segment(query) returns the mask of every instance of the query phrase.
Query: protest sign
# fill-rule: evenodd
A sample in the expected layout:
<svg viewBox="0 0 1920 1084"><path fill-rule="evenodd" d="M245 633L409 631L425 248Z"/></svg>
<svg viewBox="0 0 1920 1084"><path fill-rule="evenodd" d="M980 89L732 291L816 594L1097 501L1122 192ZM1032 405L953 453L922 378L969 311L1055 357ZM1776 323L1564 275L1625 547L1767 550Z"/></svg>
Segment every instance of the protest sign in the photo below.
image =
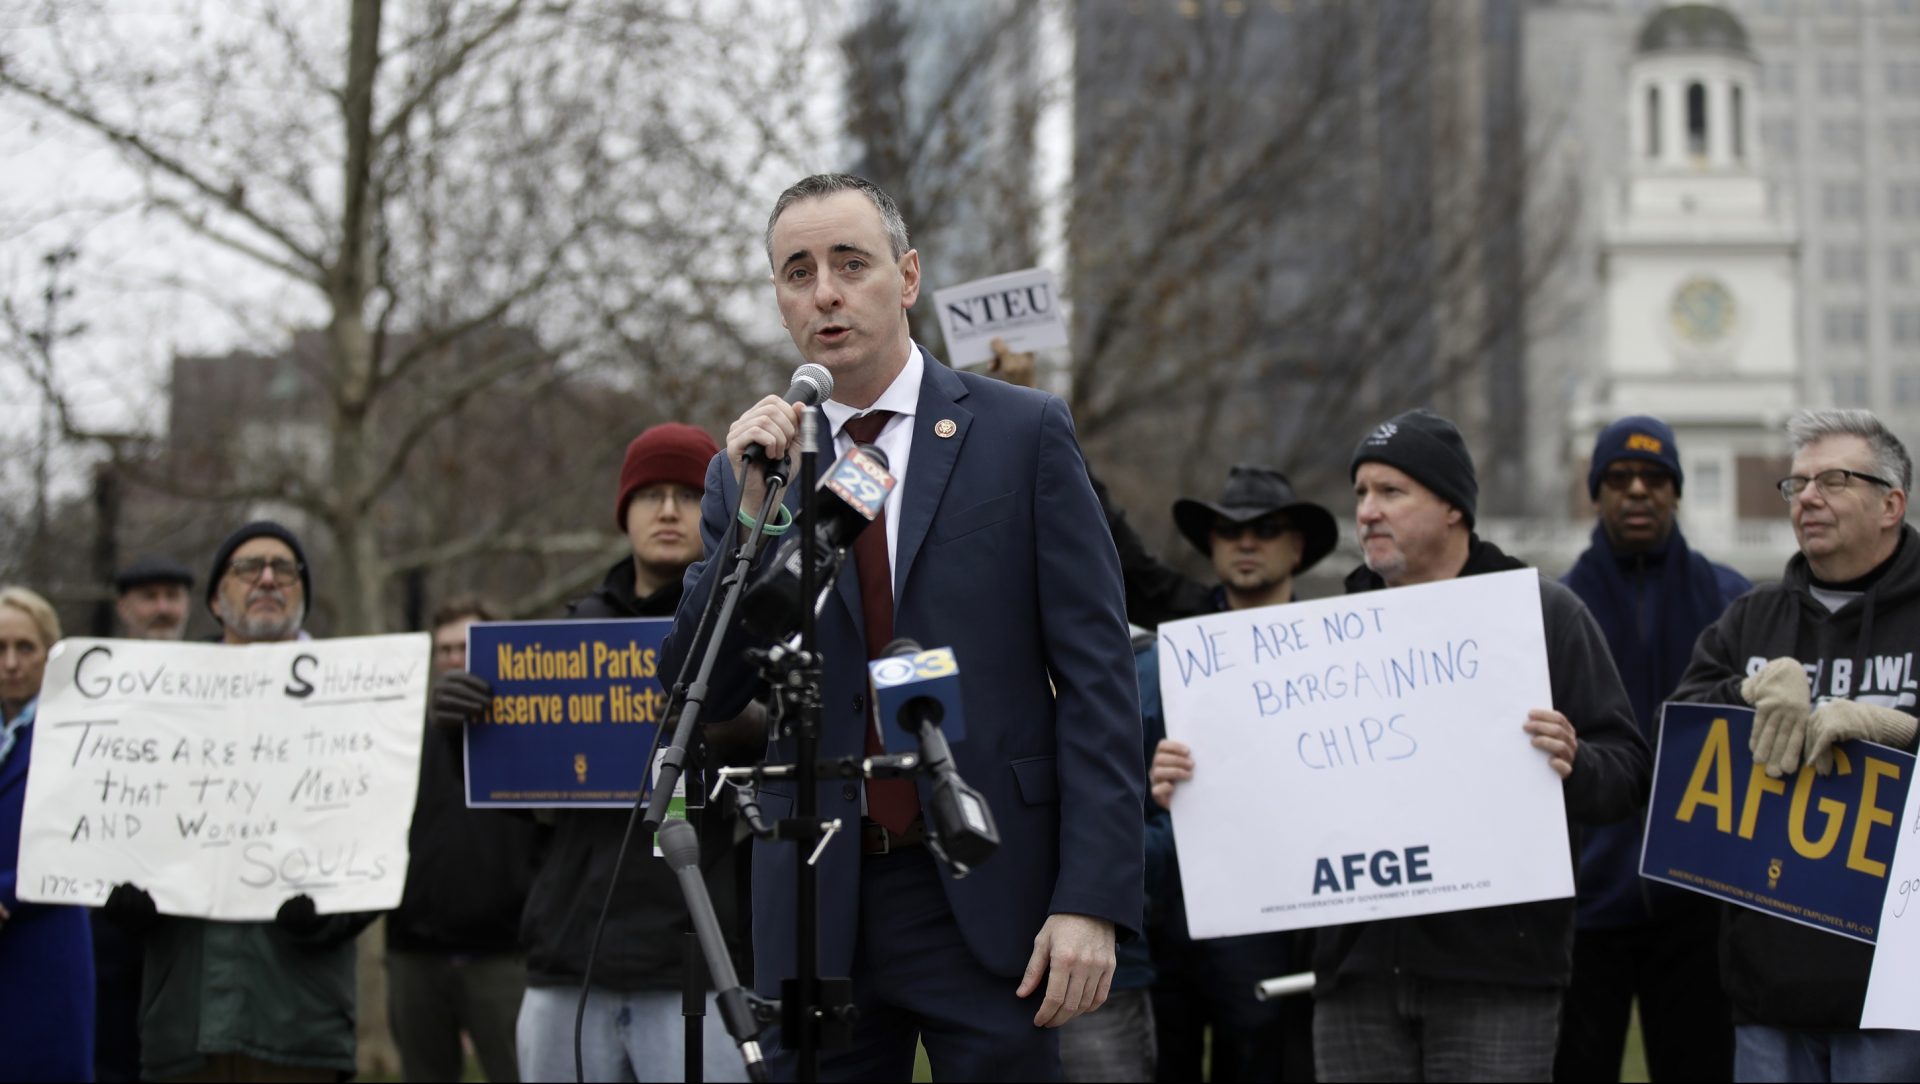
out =
<svg viewBox="0 0 1920 1084"><path fill-rule="evenodd" d="M593 621L477 622L468 628L468 670L492 683L493 699L488 713L466 729L467 799L471 807L630 807L648 773L647 752L668 708L668 695L658 671L661 645L672 624L670 618Z"/></svg>
<svg viewBox="0 0 1920 1084"><path fill-rule="evenodd" d="M1190 931L1196 939L1330 925L1571 896L1573 881L1561 781L1523 731L1530 710L1552 704L1536 571L1520 570L1358 595L1213 615L1161 625L1158 644L1161 692L1169 736L1194 748L1195 778L1179 788L1172 806Z"/></svg>
<svg viewBox="0 0 1920 1084"><path fill-rule="evenodd" d="M946 344L947 362L956 367L980 363L992 359L991 340L998 336L1012 351L1025 352L1066 346L1070 339L1053 274L1047 269L1030 269L991 277L936 291L933 298Z"/></svg>
<svg viewBox="0 0 1920 1084"><path fill-rule="evenodd" d="M1862 941L1874 941L1895 840L1894 817L1906 796L1914 757L1882 746L1852 740L1836 746L1833 773L1822 777L1808 764L1794 778L1769 778L1747 749L1754 711L1733 705L1665 704L1641 861L1642 876Z"/></svg>
<svg viewBox="0 0 1920 1084"><path fill-rule="evenodd" d="M239 646L79 638L61 641L51 650L37 715L20 844L18 895L36 902L99 906L118 882L145 888L162 913L237 921L271 920L288 897L305 893L320 912L391 910L400 902L408 861L408 836L417 790L430 646L425 633Z"/></svg>
<svg viewBox="0 0 1920 1084"><path fill-rule="evenodd" d="M1909 786L1894 833L1896 844L1882 901L1872 966L1860 1027L1865 1028L1894 1028L1920 1031L1920 788Z"/></svg>

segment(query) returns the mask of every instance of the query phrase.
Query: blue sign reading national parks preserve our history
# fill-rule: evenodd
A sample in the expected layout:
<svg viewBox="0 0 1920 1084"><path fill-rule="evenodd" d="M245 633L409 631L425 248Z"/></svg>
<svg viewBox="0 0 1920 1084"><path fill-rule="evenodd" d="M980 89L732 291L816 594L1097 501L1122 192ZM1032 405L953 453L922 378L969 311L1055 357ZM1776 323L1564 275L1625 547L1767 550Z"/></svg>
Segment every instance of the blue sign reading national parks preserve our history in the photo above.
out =
<svg viewBox="0 0 1920 1084"><path fill-rule="evenodd" d="M1897 835L1894 823L1902 811L1916 758L1885 746L1852 740L1835 747L1832 774L1821 776L1808 764L1795 776L1773 779L1755 764L1747 746L1755 713L1744 707L1668 703L1664 709L1641 867L1641 875L1861 941L1874 941Z"/></svg>
<svg viewBox="0 0 1920 1084"><path fill-rule="evenodd" d="M489 712L466 732L467 800L474 807L626 807L632 805L647 774L646 756L667 709L668 695L658 671L661 645L671 625L670 618L591 621L487 622L469 626L468 670L492 683L493 698Z"/></svg>

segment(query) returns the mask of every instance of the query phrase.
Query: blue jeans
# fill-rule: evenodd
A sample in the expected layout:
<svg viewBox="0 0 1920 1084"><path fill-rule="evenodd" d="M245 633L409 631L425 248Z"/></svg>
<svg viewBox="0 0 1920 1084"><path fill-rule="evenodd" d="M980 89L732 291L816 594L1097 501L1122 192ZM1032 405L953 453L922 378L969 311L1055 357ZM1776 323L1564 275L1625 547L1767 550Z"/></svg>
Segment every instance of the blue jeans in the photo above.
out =
<svg viewBox="0 0 1920 1084"><path fill-rule="evenodd" d="M1909 1081L1920 1079L1920 1032L1893 1030L1790 1029L1756 1025L1737 1025L1734 1080L1748 1082Z"/></svg>
<svg viewBox="0 0 1920 1084"><path fill-rule="evenodd" d="M630 1082L683 1080L685 1063L684 1023L680 992L671 990L624 992L595 988L590 992L582 1028L582 1064L586 1081ZM529 987L522 1002L516 1030L520 1074L522 1081L570 1084L576 1079L573 1051L574 1020L579 996L578 987ZM740 1053L720 1022L715 997L710 993L703 1029L704 1079L715 1082L740 1082L748 1079Z"/></svg>

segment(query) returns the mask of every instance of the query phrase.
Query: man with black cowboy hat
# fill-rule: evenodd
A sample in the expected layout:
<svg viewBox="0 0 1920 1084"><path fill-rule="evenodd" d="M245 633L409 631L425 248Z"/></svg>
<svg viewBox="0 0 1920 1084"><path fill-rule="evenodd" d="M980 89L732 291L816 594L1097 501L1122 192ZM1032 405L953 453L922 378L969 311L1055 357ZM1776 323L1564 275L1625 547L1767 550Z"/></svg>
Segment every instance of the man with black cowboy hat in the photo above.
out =
<svg viewBox="0 0 1920 1084"><path fill-rule="evenodd" d="M1551 1077L1563 992L1570 978L1575 904L1571 898L1342 925L1317 931L1314 949L1314 1045L1318 1080L1545 1080ZM1527 567L1473 532L1478 483L1466 444L1455 424L1423 408L1403 413L1368 432L1351 457L1356 526L1366 563L1345 580L1350 594ZM1611 823L1633 816L1647 797L1651 760L1600 629L1572 591L1541 577L1540 599L1552 701L1513 721L1515 741L1526 737L1563 784L1571 853L1575 826ZM1170 804L1179 783L1193 778L1196 762L1188 746L1168 742L1157 752L1152 773L1155 799Z"/></svg>
<svg viewBox="0 0 1920 1084"><path fill-rule="evenodd" d="M1159 1080L1200 1078L1206 1028L1212 1026L1212 1080L1312 1079L1311 1004L1299 998L1258 1003L1249 992L1258 981L1308 967L1308 938L1305 934L1283 933L1194 941L1188 937L1170 825L1157 805L1147 830L1150 910L1147 935L1157 973L1151 1000L1159 1049ZM1299 498L1285 475L1265 466L1238 464L1230 469L1216 502L1183 497L1172 505L1173 518L1184 537L1211 560L1220 583L1211 593L1212 611L1248 609L1293 601L1293 577L1313 567L1334 549L1338 534L1335 518L1325 507ZM1149 758L1165 736L1156 650L1150 646L1138 655L1144 735ZM1119 1009L1119 979L1113 997L1094 1023ZM1072 1036L1063 1036L1063 1055Z"/></svg>

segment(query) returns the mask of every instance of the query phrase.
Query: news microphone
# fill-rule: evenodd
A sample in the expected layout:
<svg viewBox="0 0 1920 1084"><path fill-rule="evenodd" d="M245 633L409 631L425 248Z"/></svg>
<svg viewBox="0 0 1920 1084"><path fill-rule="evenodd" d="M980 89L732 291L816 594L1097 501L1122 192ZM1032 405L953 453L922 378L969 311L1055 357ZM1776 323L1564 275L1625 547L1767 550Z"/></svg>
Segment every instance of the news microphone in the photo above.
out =
<svg viewBox="0 0 1920 1084"><path fill-rule="evenodd" d="M677 877L712 979L723 1024L738 1045L751 1081L766 1081L763 1053L757 1040L760 1029L749 993L740 985L700 869L698 838L694 828L685 820L669 820L659 829L658 838L663 857Z"/></svg>
<svg viewBox="0 0 1920 1084"><path fill-rule="evenodd" d="M959 670L950 648L923 650L917 642L901 637L886 646L881 658L868 663L874 702L883 720L891 719L917 741L926 774L930 774L929 841L959 879L993 854L1001 842L986 798L959 777L948 742L949 728L954 738L965 738L961 717Z"/></svg>
<svg viewBox="0 0 1920 1084"><path fill-rule="evenodd" d="M817 583L822 593L831 590L848 545L880 515L895 481L887 471L887 456L873 445L856 445L821 477L811 498L814 510ZM803 538L797 534L783 543L764 572L741 596L739 608L748 631L769 640L787 634L799 625L802 617L801 576Z"/></svg>
<svg viewBox="0 0 1920 1084"><path fill-rule="evenodd" d="M815 363L806 363L793 372L789 387L783 397L783 401L788 404L801 403L813 407L830 398L834 387L833 377L825 367ZM747 447L746 458L749 466L765 466L770 458L765 446L757 443Z"/></svg>

